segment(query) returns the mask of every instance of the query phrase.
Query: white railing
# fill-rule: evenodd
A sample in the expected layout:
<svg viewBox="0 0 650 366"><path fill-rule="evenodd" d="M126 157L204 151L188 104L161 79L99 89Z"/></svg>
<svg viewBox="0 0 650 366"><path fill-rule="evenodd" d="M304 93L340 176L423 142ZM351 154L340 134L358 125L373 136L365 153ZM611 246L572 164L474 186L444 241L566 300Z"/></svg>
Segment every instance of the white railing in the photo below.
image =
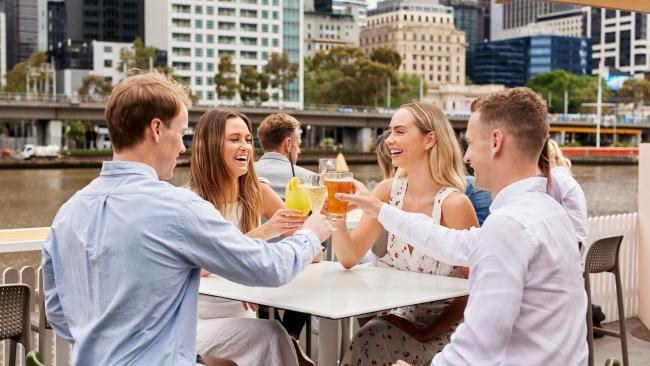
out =
<svg viewBox="0 0 650 366"><path fill-rule="evenodd" d="M592 243L596 240L606 237L620 235L624 236L619 255L619 263L621 274L621 281L623 289L623 299L625 307L625 316L629 318L638 315L638 291L639 287L638 268L639 234L637 213L593 217L588 219L589 237L589 242ZM591 285L592 303L601 306L606 316L606 322L618 320L618 315L616 291L614 276L609 273L591 274Z"/></svg>

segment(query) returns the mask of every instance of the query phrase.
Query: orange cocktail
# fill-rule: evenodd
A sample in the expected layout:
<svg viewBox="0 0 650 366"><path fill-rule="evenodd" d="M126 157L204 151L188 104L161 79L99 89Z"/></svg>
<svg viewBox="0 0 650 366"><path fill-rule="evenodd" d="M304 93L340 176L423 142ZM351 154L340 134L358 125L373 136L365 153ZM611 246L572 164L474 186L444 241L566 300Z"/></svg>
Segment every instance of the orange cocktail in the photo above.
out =
<svg viewBox="0 0 650 366"><path fill-rule="evenodd" d="M335 220L345 220L348 207L348 202L339 200L335 198L335 193L353 193L354 190L353 177L351 172L330 172L325 174L325 185L327 188L328 196L327 201L330 219Z"/></svg>

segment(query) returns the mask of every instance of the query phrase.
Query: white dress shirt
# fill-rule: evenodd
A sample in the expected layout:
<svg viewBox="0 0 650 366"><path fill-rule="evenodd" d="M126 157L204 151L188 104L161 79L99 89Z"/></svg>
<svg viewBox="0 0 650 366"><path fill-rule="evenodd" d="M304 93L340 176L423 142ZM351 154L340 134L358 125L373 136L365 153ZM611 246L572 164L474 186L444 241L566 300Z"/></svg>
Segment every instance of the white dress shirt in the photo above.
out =
<svg viewBox="0 0 650 366"><path fill-rule="evenodd" d="M536 177L522 180L506 187L496 196L490 208L490 214L480 229L455 230L432 224L430 216L405 212L384 203L377 218L387 230L398 233L433 257L450 264L470 266L470 296L464 315L464 323L457 328L450 343L432 360L432 365L491 365L510 366L559 364L567 366L582 366L586 363L588 352L586 340L586 313L587 301L584 289L575 232L565 210L546 193L546 179Z"/></svg>
<svg viewBox="0 0 650 366"><path fill-rule="evenodd" d="M551 169L552 182L551 186L547 191L554 199L564 207L576 231L578 241L582 243L582 249L584 250L589 246L588 239L588 227L587 204L584 193L577 181L573 177L570 170L566 167L562 166L556 166Z"/></svg>

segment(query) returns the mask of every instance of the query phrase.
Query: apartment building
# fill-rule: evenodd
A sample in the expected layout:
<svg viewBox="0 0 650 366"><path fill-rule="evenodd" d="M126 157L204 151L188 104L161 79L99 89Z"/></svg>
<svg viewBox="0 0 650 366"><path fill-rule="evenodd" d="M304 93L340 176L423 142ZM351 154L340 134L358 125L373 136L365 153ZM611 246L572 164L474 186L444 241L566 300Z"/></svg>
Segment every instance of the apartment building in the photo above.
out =
<svg viewBox="0 0 650 366"><path fill-rule="evenodd" d="M291 62L300 64L298 80L288 85L288 92L283 94L282 106L302 107L303 67L303 41L302 37L303 7L301 0L145 0L145 37L147 45L167 51L168 65L187 83L198 98L198 104L207 105L229 102L218 98L215 92L214 77L218 69L219 57L224 54L230 54L238 70L247 65L255 67L258 71L262 71L272 53L287 53ZM280 92L271 91L271 100L265 105L278 105Z"/></svg>
<svg viewBox="0 0 650 366"><path fill-rule="evenodd" d="M431 87L447 84L464 84L465 76L465 53L467 45L465 33L455 28L453 8L422 0L388 0L378 3L376 9L369 10L368 14L367 25L361 29L360 40L360 45L368 55L378 48L383 47L394 49L402 56L401 72L421 76Z"/></svg>
<svg viewBox="0 0 650 366"><path fill-rule="evenodd" d="M343 46L359 46L359 25L353 16L348 14L318 13L320 12L304 12L304 52L306 57L313 57L318 51L322 51L326 52L333 48Z"/></svg>

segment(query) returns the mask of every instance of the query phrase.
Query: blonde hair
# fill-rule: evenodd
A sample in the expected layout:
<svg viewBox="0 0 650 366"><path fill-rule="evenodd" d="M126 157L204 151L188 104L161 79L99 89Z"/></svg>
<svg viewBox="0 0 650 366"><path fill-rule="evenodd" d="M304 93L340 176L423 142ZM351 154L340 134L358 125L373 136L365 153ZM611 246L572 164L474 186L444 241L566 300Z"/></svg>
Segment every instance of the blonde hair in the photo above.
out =
<svg viewBox="0 0 650 366"><path fill-rule="evenodd" d="M388 131L386 131L378 136L376 141L375 150L380 170L382 171L383 179L387 179L391 178L395 176L396 168L392 166L392 161L389 150L385 142L389 135Z"/></svg>
<svg viewBox="0 0 650 366"><path fill-rule="evenodd" d="M230 208L232 196L226 195L234 190L238 201L243 209L240 228L243 233L247 233L258 226L261 214L261 194L258 180L253 165L253 157L249 160L247 173L239 177L233 177L225 165L222 150L222 144L225 138L226 123L229 119L240 118L246 123L248 129L252 134L252 127L249 119L241 113L225 109L212 109L205 112L200 118L196 125L192 146L189 187L198 195L213 204L224 216Z"/></svg>
<svg viewBox="0 0 650 366"><path fill-rule="evenodd" d="M557 142L553 139L549 139L548 144L548 150L551 167L554 166L562 166L566 167L570 169L571 167L571 162L569 159L565 158Z"/></svg>
<svg viewBox="0 0 650 366"><path fill-rule="evenodd" d="M413 102L401 106L400 109L405 109L409 111L415 119L415 124L424 135L430 132L435 132L437 139L437 143L429 150L429 164L433 180L445 186L453 187L464 193L466 187L466 169L462 159L462 153L454 131L450 123L444 114L439 108L427 103L421 102ZM400 174L404 175L407 173L403 172Z"/></svg>

